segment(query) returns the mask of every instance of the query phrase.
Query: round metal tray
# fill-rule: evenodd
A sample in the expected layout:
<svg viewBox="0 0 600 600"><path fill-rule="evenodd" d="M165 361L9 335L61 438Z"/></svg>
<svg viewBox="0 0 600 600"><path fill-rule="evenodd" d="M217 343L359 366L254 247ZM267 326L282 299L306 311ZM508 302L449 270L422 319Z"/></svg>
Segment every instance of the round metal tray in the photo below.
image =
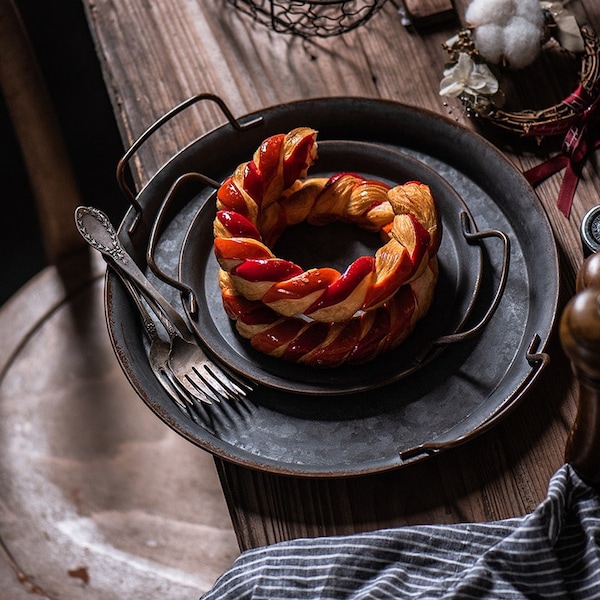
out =
<svg viewBox="0 0 600 600"><path fill-rule="evenodd" d="M219 360L254 382L285 392L318 395L348 394L376 389L398 380L423 367L444 347L435 343L440 337L456 333L468 316L476 299L482 271L481 247L466 237L463 226L468 209L460 197L446 181L423 163L397 150L372 143L345 141L326 141L319 145L319 158L310 172L310 176L325 177L337 172L350 171L394 185L415 179L429 185L440 210L443 230L442 241L438 255L440 273L432 308L413 333L399 348L366 364L343 366L333 369L316 369L269 357L254 350L247 341L240 337L223 309L218 281L219 266L213 252L213 221L215 217L215 199L211 197L198 210L184 239L179 270L179 279L193 290L198 307L197 311L188 311L189 322L193 325L197 335ZM306 227L305 236L296 230L289 239L284 236L280 243L284 245L282 256L308 268L332 247L340 250L328 264L342 271L358 256L373 253L368 235L361 235L357 227L339 225L319 228ZM473 219L466 217L473 228Z"/></svg>
<svg viewBox="0 0 600 600"><path fill-rule="evenodd" d="M193 443L231 462L271 472L320 477L355 475L393 469L464 442L490 428L521 400L547 361L544 350L554 324L558 297L558 257L550 226L530 186L509 161L483 138L438 115L392 102L354 98L325 98L276 106L221 127L198 139L170 160L135 198L141 212L132 207L123 221L119 236L142 267L146 267L146 250L157 213L175 181L187 172L198 172L220 182L267 137L303 125L319 130L319 140L368 141L406 153L430 168L452 186L467 205L478 228L503 231L510 241L510 267L503 295L492 318L478 335L458 344L415 373L379 389L331 398L301 394L291 403L288 394L262 385L247 402L206 408L198 424L175 410L149 370L140 326L133 307L119 281L109 272L106 283L106 308L110 337L122 367L142 399L163 421ZM182 190L169 210L155 257L162 268L176 278L184 238L194 217L215 191L210 185L194 185ZM479 294L466 326L479 321L497 288L503 251L496 239L482 244L483 274ZM155 283L177 303L180 295L158 278Z"/></svg>

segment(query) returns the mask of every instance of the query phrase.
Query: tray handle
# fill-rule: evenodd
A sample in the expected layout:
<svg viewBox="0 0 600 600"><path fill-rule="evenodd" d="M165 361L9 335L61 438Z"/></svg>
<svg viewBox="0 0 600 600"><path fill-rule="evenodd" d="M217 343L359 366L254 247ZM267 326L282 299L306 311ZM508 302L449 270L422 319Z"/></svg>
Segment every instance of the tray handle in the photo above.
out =
<svg viewBox="0 0 600 600"><path fill-rule="evenodd" d="M226 104L219 96L209 93L200 93L185 100L167 112L144 131L130 147L117 164L116 177L119 187L136 211L136 215L129 229L129 234L133 233L142 213L142 207L137 198L137 192L127 181L128 164L131 158L144 143L157 131L177 114L200 101L210 101L216 103L230 124L239 132L259 124L263 120L262 116L255 117L243 123L236 119Z"/></svg>
<svg viewBox="0 0 600 600"><path fill-rule="evenodd" d="M454 343L465 341L478 335L490 321L500 302L506 286L510 262L510 240L506 234L499 230L490 230L478 231L467 212L463 211L460 215L464 238L468 241L480 241L494 236L502 242L503 250L500 275L496 291L488 309L478 323L465 331L459 331L436 338L429 343L415 356L415 363L419 365L425 364L441 351L441 347ZM474 293L474 298L478 293L479 283Z"/></svg>
<svg viewBox="0 0 600 600"><path fill-rule="evenodd" d="M466 434L449 440L427 442L414 447L399 451L399 456L403 463L411 462L437 454L442 451L456 447L489 430L508 414L510 410L517 405L519 400L542 370L550 363L550 357L546 352L538 351L541 341L540 335L534 334L526 352L525 357L531 368L521 383L499 410L490 415L486 420L473 430Z"/></svg>
<svg viewBox="0 0 600 600"><path fill-rule="evenodd" d="M496 311L505 289L507 281L510 262L510 240L504 232L497 230L471 231L471 222L466 211L460 214L463 230L463 234L468 241L478 241L492 237L496 237L502 242L503 250L500 275L497 288L491 303L486 312L479 322L471 328L466 331L441 336L432 341L432 345L437 346L463 341L478 335L489 322Z"/></svg>
<svg viewBox="0 0 600 600"><path fill-rule="evenodd" d="M146 262L153 273L164 282L180 291L183 297L182 301L187 302L187 310L192 317L197 316L197 309L198 305L196 295L192 288L182 282L178 279L172 277L160 268L155 259L155 252L165 218L172 200L178 193L182 187L190 182L196 182L217 189L220 184L202 174L194 172L189 172L179 177L173 184L166 195L154 219L150 233L146 254Z"/></svg>

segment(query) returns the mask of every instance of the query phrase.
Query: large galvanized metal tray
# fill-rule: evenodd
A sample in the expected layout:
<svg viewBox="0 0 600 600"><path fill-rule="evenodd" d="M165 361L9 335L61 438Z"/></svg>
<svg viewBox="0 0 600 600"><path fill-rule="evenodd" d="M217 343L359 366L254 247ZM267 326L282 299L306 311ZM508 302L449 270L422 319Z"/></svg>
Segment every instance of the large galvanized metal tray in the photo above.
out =
<svg viewBox="0 0 600 600"><path fill-rule="evenodd" d="M106 283L106 310L111 340L124 371L143 401L168 425L196 445L227 460L253 468L302 476L331 477L377 472L397 468L466 441L490 428L524 397L548 360L544 351L555 321L559 284L557 251L549 223L532 189L519 172L497 149L479 136L438 115L393 102L355 98L325 98L275 106L226 124L199 138L172 158L134 199L134 205L121 224L120 237L142 267L147 268L147 250L150 240L154 248L153 258L163 272L200 291L209 254L200 250L195 235L204 236L214 189L209 183L223 180L237 164L248 159L264 138L303 125L318 129L321 142L364 142L405 155L429 169L458 195L478 229L500 231L510 242L508 249L491 237L478 246L477 258L482 268L474 290L469 282L463 290L471 299L458 302L466 312L453 323L467 329L488 312L501 278L506 275L503 292L492 315L483 328L403 378L390 377L383 386L372 383L361 389L359 377L345 391L338 380L335 395L322 394L323 381L316 382L314 395L309 389L285 390L286 372L276 372L276 381L263 381L247 402L205 408L196 423L174 408L152 375L145 354L142 332L133 307L119 281L109 272ZM207 180L183 184L163 216L160 239L153 239L156 217L176 182L186 173L201 173ZM156 277L156 283L184 312L190 298ZM198 305L196 328L206 325L206 299ZM205 339L216 360L230 360L215 347L215 340ZM458 264L454 273L471 281L470 266ZM199 279L189 276L198 251L206 260L198 262ZM509 251L509 272L502 271L503 253ZM254 379L260 379L256 372L248 373Z"/></svg>

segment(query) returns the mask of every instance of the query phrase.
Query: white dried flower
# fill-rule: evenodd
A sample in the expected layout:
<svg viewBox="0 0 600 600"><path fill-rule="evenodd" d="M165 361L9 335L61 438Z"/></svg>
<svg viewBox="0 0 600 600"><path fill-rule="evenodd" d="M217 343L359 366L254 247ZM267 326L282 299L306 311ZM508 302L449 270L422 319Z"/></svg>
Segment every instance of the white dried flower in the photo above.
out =
<svg viewBox="0 0 600 600"><path fill-rule="evenodd" d="M522 68L532 63L541 51L543 33L544 17L539 0L474 0L467 9L465 16L466 21L473 30L473 37L478 50L484 59L495 64L503 63L512 68Z"/></svg>
<svg viewBox="0 0 600 600"><path fill-rule="evenodd" d="M487 96L495 94L499 88L497 80L487 65L483 63L476 63L468 54L461 52L458 56L458 61L453 65L444 71L439 93L441 96L458 97L465 94L472 97L475 102L480 96Z"/></svg>

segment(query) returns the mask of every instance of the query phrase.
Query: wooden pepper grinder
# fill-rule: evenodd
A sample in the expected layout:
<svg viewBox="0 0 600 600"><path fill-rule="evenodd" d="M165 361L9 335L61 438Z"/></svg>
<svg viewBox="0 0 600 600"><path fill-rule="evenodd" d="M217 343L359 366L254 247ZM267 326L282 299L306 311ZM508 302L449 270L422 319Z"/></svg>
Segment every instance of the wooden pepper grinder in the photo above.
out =
<svg viewBox="0 0 600 600"><path fill-rule="evenodd" d="M578 411L566 445L565 458L583 479L593 486L600 487L600 251L586 258L578 273L577 284L577 294L572 298L564 309L560 324L560 335L563 348L568 355L579 386L579 396Z"/></svg>

